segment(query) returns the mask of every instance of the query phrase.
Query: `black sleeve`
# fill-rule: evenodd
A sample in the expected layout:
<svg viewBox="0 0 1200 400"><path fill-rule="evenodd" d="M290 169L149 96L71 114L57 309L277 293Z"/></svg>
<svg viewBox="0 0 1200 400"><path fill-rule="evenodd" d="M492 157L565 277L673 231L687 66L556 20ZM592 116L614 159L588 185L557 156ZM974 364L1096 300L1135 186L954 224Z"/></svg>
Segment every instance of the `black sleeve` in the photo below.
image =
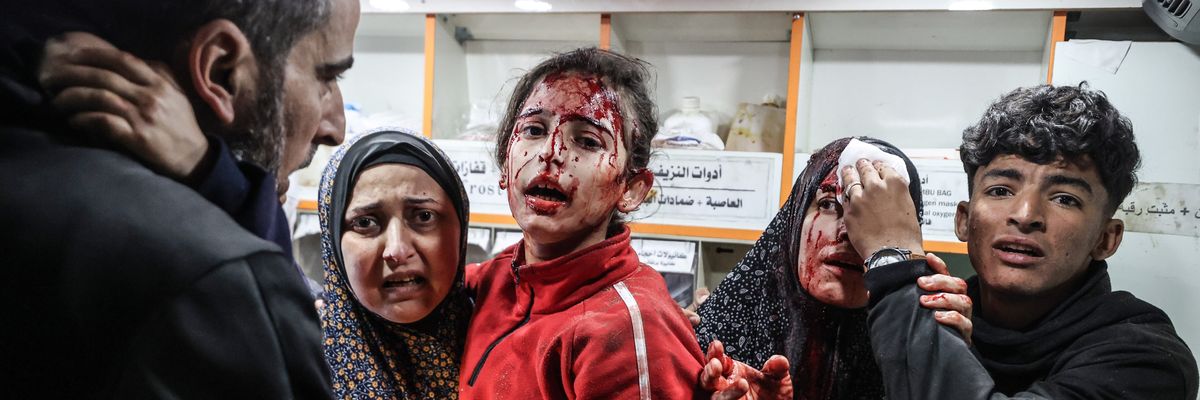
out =
<svg viewBox="0 0 1200 400"><path fill-rule="evenodd" d="M877 362L881 370L888 400L917 399L1005 399L1009 397L993 392L994 381L957 332L951 328L942 325L933 319L933 311L920 306L918 296L929 293L917 288L916 283L917 277L934 274L922 259L883 266L869 270L865 276L871 307L868 318L871 340ZM1039 391L1018 394L1015 398L1028 399L1050 398Z"/></svg>
<svg viewBox="0 0 1200 400"><path fill-rule="evenodd" d="M126 359L113 398L265 398L325 399L332 397L330 378L321 350L321 336L313 303L285 258L278 253L262 253L222 265L199 279L185 292L165 304L144 323L131 340L130 348L124 354Z"/></svg>

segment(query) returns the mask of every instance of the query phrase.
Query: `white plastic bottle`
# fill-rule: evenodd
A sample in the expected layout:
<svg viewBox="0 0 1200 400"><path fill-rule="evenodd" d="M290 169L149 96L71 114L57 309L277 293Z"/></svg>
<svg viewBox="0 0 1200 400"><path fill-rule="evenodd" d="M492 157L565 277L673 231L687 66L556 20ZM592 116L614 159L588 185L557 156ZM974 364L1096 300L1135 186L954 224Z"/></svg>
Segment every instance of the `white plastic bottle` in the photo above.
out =
<svg viewBox="0 0 1200 400"><path fill-rule="evenodd" d="M724 143L716 133L716 123L700 109L700 100L696 97L683 97L680 111L667 117L658 133L652 141L653 147L668 148L680 148L714 150L724 150Z"/></svg>

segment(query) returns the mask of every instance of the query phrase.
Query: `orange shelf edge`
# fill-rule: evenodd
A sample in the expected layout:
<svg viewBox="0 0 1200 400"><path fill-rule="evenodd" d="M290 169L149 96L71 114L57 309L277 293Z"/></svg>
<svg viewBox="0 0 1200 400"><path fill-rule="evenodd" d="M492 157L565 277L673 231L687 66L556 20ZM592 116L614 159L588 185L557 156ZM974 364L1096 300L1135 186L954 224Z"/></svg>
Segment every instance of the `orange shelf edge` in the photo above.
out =
<svg viewBox="0 0 1200 400"><path fill-rule="evenodd" d="M435 42L437 23L435 14L426 14L424 38L424 56L425 60L424 81L422 128L422 134L428 138L432 138L434 86Z"/></svg>
<svg viewBox="0 0 1200 400"><path fill-rule="evenodd" d="M1053 71L1055 59L1056 45L1057 43L1065 41L1066 27L1067 11L1054 11L1052 21L1050 51L1047 69L1047 84L1052 84Z"/></svg>
<svg viewBox="0 0 1200 400"><path fill-rule="evenodd" d="M755 230L684 226L631 222L629 226L633 232L646 234L667 235L748 241L753 241L758 239L763 231ZM480 224L510 225L516 229L516 220L508 215L473 213L470 216L470 222Z"/></svg>
<svg viewBox="0 0 1200 400"><path fill-rule="evenodd" d="M316 212L318 209L318 204L316 200L301 200L298 202L297 209L300 211L307 211Z"/></svg>
<svg viewBox="0 0 1200 400"><path fill-rule="evenodd" d="M785 132L782 155L781 182L780 199L779 204L782 206L790 195L793 184L792 178L794 167L796 132L798 124L797 117L799 94L800 57L801 59L804 25L804 13L797 13L792 16L792 22L789 53L788 82L785 127Z"/></svg>
<svg viewBox="0 0 1200 400"><path fill-rule="evenodd" d="M478 213L471 213L469 221L471 223L500 224L505 225L516 225L515 219L509 215L486 214Z"/></svg>
<svg viewBox="0 0 1200 400"><path fill-rule="evenodd" d="M605 50L611 50L611 14L601 14L600 27L599 48Z"/></svg>
<svg viewBox="0 0 1200 400"><path fill-rule="evenodd" d="M628 224L633 232L651 234L685 236L718 239L724 239L748 241L756 241L761 235L763 231L740 229L686 226L668 225L644 223L633 222Z"/></svg>
<svg viewBox="0 0 1200 400"><path fill-rule="evenodd" d="M967 254L967 243L963 242L926 241L924 241L923 245L925 252L940 253L944 253Z"/></svg>

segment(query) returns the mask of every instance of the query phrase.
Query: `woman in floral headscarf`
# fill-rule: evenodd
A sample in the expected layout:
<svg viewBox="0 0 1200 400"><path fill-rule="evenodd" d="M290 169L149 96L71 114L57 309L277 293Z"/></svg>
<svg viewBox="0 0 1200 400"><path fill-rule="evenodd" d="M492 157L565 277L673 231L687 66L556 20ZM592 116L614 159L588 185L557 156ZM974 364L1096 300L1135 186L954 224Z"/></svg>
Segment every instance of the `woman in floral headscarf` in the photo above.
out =
<svg viewBox="0 0 1200 400"><path fill-rule="evenodd" d="M340 148L329 163L321 181L319 210L325 277L325 303L321 311L326 359L332 372L335 396L342 398L456 398L459 362L471 310L470 302L463 290L468 204L460 179L446 156L427 139L403 132L383 131L368 134Z"/></svg>

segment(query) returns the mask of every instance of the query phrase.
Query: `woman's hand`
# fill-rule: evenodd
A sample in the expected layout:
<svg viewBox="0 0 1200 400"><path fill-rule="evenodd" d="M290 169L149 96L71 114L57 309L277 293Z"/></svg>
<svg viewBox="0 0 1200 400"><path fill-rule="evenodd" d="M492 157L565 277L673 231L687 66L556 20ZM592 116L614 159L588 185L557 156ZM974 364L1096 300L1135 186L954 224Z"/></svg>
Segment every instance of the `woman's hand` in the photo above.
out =
<svg viewBox="0 0 1200 400"><path fill-rule="evenodd" d="M973 326L971 320L973 305L972 301L967 294L967 283L963 280L949 275L946 263L934 254L927 254L926 261L937 274L919 278L917 282L919 288L923 290L936 293L920 296L920 302L921 306L935 311L935 320L942 324L958 330L968 345L972 344L971 337Z"/></svg>
<svg viewBox="0 0 1200 400"><path fill-rule="evenodd" d="M713 391L712 400L721 400L747 399L751 400L764 399L789 400L793 398L793 390L788 361L785 357L776 355L767 360L761 371L740 362L733 360L724 353L723 344L719 341L715 340L710 344L706 358L708 361L702 371L700 379L701 389Z"/></svg>
<svg viewBox="0 0 1200 400"><path fill-rule="evenodd" d="M903 176L908 171L896 171L882 162L859 159L854 167L847 166L841 173L843 188L843 219L851 243L864 259L868 259L877 251L886 247L897 247L906 249L917 255L923 255L922 234L914 202Z"/></svg>
<svg viewBox="0 0 1200 400"><path fill-rule="evenodd" d="M191 105L165 65L148 63L116 48L102 39L88 33L72 32L47 41L38 76L39 82L52 97L52 105L69 115L67 122L72 128L111 140L143 160L153 169L160 173L178 180L193 179L208 151L209 144L198 125Z"/></svg>

